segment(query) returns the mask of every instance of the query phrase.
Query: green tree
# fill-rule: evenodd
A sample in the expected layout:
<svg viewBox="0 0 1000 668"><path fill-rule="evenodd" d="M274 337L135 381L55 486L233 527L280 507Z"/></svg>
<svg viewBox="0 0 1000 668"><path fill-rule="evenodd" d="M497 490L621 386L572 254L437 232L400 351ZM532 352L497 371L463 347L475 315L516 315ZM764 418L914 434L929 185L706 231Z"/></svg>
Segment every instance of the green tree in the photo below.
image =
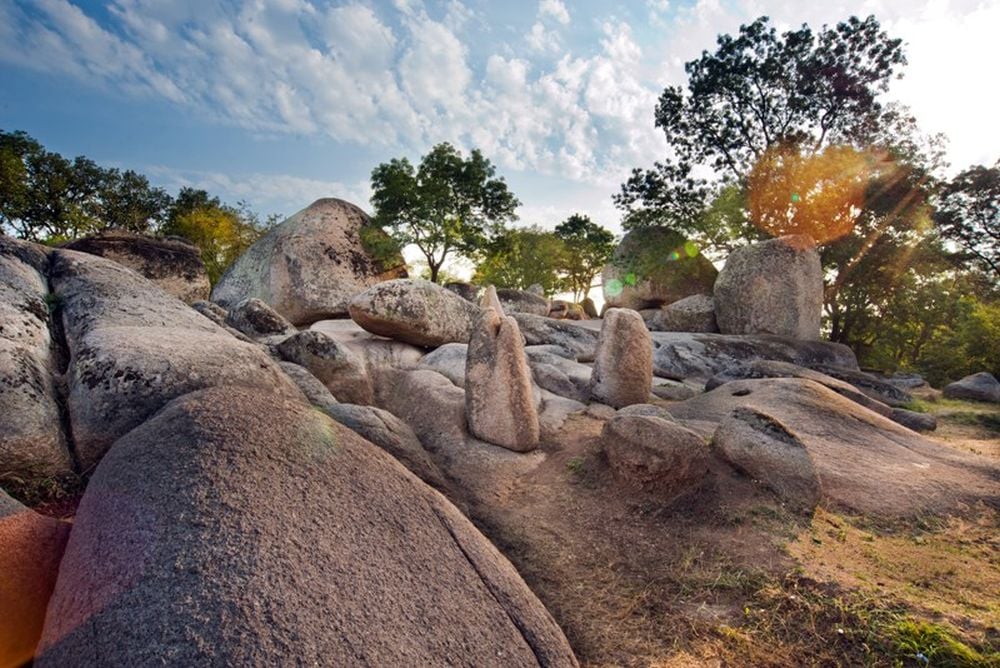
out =
<svg viewBox="0 0 1000 668"><path fill-rule="evenodd" d="M563 280L560 270L565 264L566 245L555 233L533 226L526 228L513 228L504 230L480 248L473 282L483 285L493 284L497 287L524 290L536 284L540 285L546 295L550 295L562 288Z"/></svg>
<svg viewBox="0 0 1000 668"><path fill-rule="evenodd" d="M615 238L613 233L595 223L587 216L580 214L574 214L558 225L555 229L555 236L563 241L564 247L559 268L563 276L563 285L574 294L574 301L578 302L588 295L594 279L602 270L615 248Z"/></svg>
<svg viewBox="0 0 1000 668"><path fill-rule="evenodd" d="M994 280L1000 280L1000 160L992 167L974 166L961 172L943 187L936 201L935 221L943 237L957 243L961 249L958 259L975 263L993 276Z"/></svg>
<svg viewBox="0 0 1000 668"><path fill-rule="evenodd" d="M109 169L104 172L99 189L99 217L107 227L142 234L150 234L161 226L172 203L172 199L163 189L152 187L146 177L132 170L120 171L116 169Z"/></svg>
<svg viewBox="0 0 1000 668"><path fill-rule="evenodd" d="M370 176L373 193L371 200L375 208L375 220L400 246L415 245L426 258L432 281L438 282L440 269L449 255L454 252L471 257L491 237L501 230L505 223L516 219L514 212L519 202L509 190L503 178L495 177L495 167L477 148L465 159L451 144L443 143L436 146L422 158L419 167L415 168L405 157L377 165Z"/></svg>

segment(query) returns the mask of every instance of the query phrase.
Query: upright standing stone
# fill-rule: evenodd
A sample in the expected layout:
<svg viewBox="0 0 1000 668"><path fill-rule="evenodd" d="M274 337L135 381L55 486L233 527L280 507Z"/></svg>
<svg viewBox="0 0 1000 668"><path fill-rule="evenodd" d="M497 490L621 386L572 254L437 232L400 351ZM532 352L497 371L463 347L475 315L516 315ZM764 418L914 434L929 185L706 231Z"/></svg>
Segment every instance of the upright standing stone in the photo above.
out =
<svg viewBox="0 0 1000 668"><path fill-rule="evenodd" d="M628 309L611 308L605 313L599 338L591 380L591 397L616 408L621 408L628 405L648 402L652 383L652 341L643 319L638 312Z"/></svg>
<svg viewBox="0 0 1000 668"><path fill-rule="evenodd" d="M714 285L715 311L719 329L724 334L770 334L806 340L819 340L823 297L823 274L819 255L811 238L801 235L792 235L769 240L737 249L728 258Z"/></svg>
<svg viewBox="0 0 1000 668"><path fill-rule="evenodd" d="M478 438L514 451L525 452L536 449L539 439L539 421L532 390L531 372L527 362L523 341L516 321L493 308L485 308L470 340L467 353L465 389L466 413L470 432ZM489 303L490 297L495 295L490 287L484 302Z"/></svg>

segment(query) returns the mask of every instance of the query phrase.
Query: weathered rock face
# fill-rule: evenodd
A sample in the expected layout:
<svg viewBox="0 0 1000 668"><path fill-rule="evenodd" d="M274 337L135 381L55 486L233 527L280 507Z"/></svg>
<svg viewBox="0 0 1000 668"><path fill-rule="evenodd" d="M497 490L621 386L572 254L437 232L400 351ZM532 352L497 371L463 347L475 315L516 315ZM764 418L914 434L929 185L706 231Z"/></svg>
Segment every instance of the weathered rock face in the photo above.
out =
<svg viewBox="0 0 1000 668"><path fill-rule="evenodd" d="M715 310L719 329L724 334L771 334L805 340L819 340L823 294L823 276L819 255L812 240L803 236L787 236L756 243L736 250L728 258L714 285Z"/></svg>
<svg viewBox="0 0 1000 668"><path fill-rule="evenodd" d="M402 342L376 336L365 330L351 319L323 321L314 324L311 329L322 332L336 341L345 345L364 359L370 375L383 368L414 368L426 352L423 348Z"/></svg>
<svg viewBox="0 0 1000 668"><path fill-rule="evenodd" d="M421 358L419 368L430 369L439 373L453 382L456 386L464 388L466 379L466 365L468 354L468 344L458 343L450 343L439 347L428 353Z"/></svg>
<svg viewBox="0 0 1000 668"><path fill-rule="evenodd" d="M1000 403L1000 382L991 374L987 372L980 372L966 377L948 385L943 389L944 397L952 399L961 399L985 402Z"/></svg>
<svg viewBox="0 0 1000 668"><path fill-rule="evenodd" d="M515 320L491 309L485 309L469 342L465 381L466 413L470 433L481 439L517 452L526 452L537 448L540 434L537 410L532 390L531 372L528 366L519 329Z"/></svg>
<svg viewBox="0 0 1000 668"><path fill-rule="evenodd" d="M363 358L345 345L341 344L319 331L309 330L289 336L277 345L277 351L286 361L301 365L307 369L326 386L338 401L355 404L368 405L373 402L373 387Z"/></svg>
<svg viewBox="0 0 1000 668"><path fill-rule="evenodd" d="M713 376L757 360L773 360L792 363L804 367L819 365L849 369L857 369L857 361L852 350L844 345L819 341L806 341L774 336L732 336L702 333L651 332L655 347L653 356L654 374L661 377L679 380L693 379L704 382Z"/></svg>
<svg viewBox="0 0 1000 668"><path fill-rule="evenodd" d="M115 440L150 417L173 398L211 386L251 386L265 388L279 396L302 398L302 394L258 346L241 342L195 311L138 275L107 260L69 251L54 251L50 280L58 299L70 357L68 377L68 410L72 423L77 456L83 471L92 468Z"/></svg>
<svg viewBox="0 0 1000 668"><path fill-rule="evenodd" d="M0 490L0 598L0 666L25 666L33 657L42 632L46 608L56 582L59 565L70 529L69 524L43 516L25 507Z"/></svg>
<svg viewBox="0 0 1000 668"><path fill-rule="evenodd" d="M714 333L719 331L716 321L714 299L707 295L692 295L664 307L659 311L650 328L662 331L697 332Z"/></svg>
<svg viewBox="0 0 1000 668"><path fill-rule="evenodd" d="M581 362L593 361L597 349L598 332L580 326L529 314L515 313L511 315L516 320L527 345L556 345L572 353L577 360Z"/></svg>
<svg viewBox="0 0 1000 668"><path fill-rule="evenodd" d="M815 382L803 379L762 379L733 381L684 402L669 405L667 409L678 419L722 423L738 408L747 408L770 417L801 442L808 454L818 478L823 502L848 511L883 517L910 517L925 513L944 513L954 511L963 504L1000 502L999 470L995 462L980 456L955 450L924 437L839 395Z"/></svg>
<svg viewBox="0 0 1000 668"><path fill-rule="evenodd" d="M712 440L712 446L725 459L752 479L760 481L784 499L803 511L810 511L821 501L822 493L820 480L806 445L776 419L766 413L747 407L738 407L722 421Z"/></svg>
<svg viewBox="0 0 1000 668"><path fill-rule="evenodd" d="M893 407L903 407L913 402L913 397L903 389L887 382L874 375L854 369L847 369L834 365L814 363L810 365L812 369L852 385L865 394L873 399Z"/></svg>
<svg viewBox="0 0 1000 668"><path fill-rule="evenodd" d="M72 472L72 461L66 445L59 408L59 398L52 375L58 372L50 329L49 302L55 300L49 293L45 277L33 266L18 257L34 252L31 246L11 240L0 246L0 418L3 422L0 432L0 472L25 479L37 476L58 477ZM43 255L37 259L38 266L46 267L48 259Z"/></svg>
<svg viewBox="0 0 1000 668"><path fill-rule="evenodd" d="M290 661L318 665L459 665L570 666L577 664L559 628L506 560L454 507L374 446L303 403L283 400L263 391L215 388L179 399L117 443L98 467L82 500L47 615L38 665L140 665L169 659L176 664L274 665Z"/></svg>
<svg viewBox="0 0 1000 668"><path fill-rule="evenodd" d="M225 319L225 324L252 338L258 338L276 335L292 333L296 330L291 323L258 298L250 298L235 304L228 312Z"/></svg>
<svg viewBox="0 0 1000 668"><path fill-rule="evenodd" d="M444 284L445 289L452 291L468 301L475 303L479 303L479 288L471 283L461 282L451 282Z"/></svg>
<svg viewBox="0 0 1000 668"><path fill-rule="evenodd" d="M648 491L675 497L702 482L708 470L708 447L699 436L672 421L648 414L619 413L605 424L601 437L602 446L612 470L618 479Z"/></svg>
<svg viewBox="0 0 1000 668"><path fill-rule="evenodd" d="M597 400L617 408L633 404L648 403L652 382L652 343L647 329L641 317L634 311L627 309L609 309L605 314L600 334L590 386L591 396Z"/></svg>
<svg viewBox="0 0 1000 668"><path fill-rule="evenodd" d="M528 313L543 316L547 315L549 311L549 300L541 296L529 292L512 289L497 289L497 294L506 314L515 312Z"/></svg>
<svg viewBox="0 0 1000 668"><path fill-rule="evenodd" d="M581 303L581 306L586 316L591 319L599 318L599 313L593 300L589 297L585 297Z"/></svg>
<svg viewBox="0 0 1000 668"><path fill-rule="evenodd" d="M328 198L318 200L274 228L252 246L226 272L212 291L212 300L228 308L247 298L258 297L298 327L318 320L346 316L349 302L354 295L381 281L406 276L404 261L399 254L387 260L377 259L365 246L362 235L379 233L370 227L372 221L360 208L339 199Z"/></svg>
<svg viewBox="0 0 1000 668"><path fill-rule="evenodd" d="M206 300L200 300L191 303L192 308L219 326L226 326L227 311L218 305Z"/></svg>
<svg viewBox="0 0 1000 668"><path fill-rule="evenodd" d="M352 298L349 307L351 318L369 332L415 345L433 347L452 342L467 343L470 337L481 310L478 306L431 282L417 279L387 281L374 286Z"/></svg>
<svg viewBox="0 0 1000 668"><path fill-rule="evenodd" d="M625 235L602 274L604 299L607 306L635 309L658 308L692 295L710 293L718 272L709 260L703 256L680 234L668 228L654 227L631 231Z"/></svg>
<svg viewBox="0 0 1000 668"><path fill-rule="evenodd" d="M137 272L154 283L169 294L187 303L208 299L211 288L209 278L197 247L179 238L162 238L119 232L114 232L76 240L65 245L66 249L104 257Z"/></svg>
<svg viewBox="0 0 1000 668"><path fill-rule="evenodd" d="M937 429L937 419L932 415L908 410L900 408L893 408L889 416L893 421L917 432L922 432L933 431Z"/></svg>

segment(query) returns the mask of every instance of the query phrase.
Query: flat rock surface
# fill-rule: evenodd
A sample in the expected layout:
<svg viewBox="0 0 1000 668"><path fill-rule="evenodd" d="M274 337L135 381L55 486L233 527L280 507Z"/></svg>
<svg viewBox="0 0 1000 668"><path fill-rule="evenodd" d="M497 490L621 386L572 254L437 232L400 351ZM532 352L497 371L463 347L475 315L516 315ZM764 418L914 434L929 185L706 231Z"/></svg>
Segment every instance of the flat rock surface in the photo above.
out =
<svg viewBox="0 0 1000 668"><path fill-rule="evenodd" d="M354 297L349 304L350 317L362 327L371 333L418 346L434 347L453 342L467 343L482 309L452 292L428 281L413 279L402 279L381 283Z"/></svg>

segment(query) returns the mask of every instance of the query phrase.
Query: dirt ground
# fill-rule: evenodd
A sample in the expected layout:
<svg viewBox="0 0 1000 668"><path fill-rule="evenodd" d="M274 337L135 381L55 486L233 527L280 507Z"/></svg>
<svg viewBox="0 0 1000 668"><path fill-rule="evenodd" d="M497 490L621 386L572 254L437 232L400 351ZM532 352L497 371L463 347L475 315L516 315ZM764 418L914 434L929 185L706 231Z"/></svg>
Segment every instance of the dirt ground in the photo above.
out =
<svg viewBox="0 0 1000 668"><path fill-rule="evenodd" d="M995 508L971 508L964 518L923 518L912 525L875 529L862 517L845 517L820 509L811 517L790 513L771 493L718 463L702 488L680 499L654 498L620 485L612 476L599 447L601 422L585 415L573 415L555 440L544 445L550 456L539 468L518 480L513 493L501 503L473 509L473 518L507 555L556 618L585 666L642 666L971 665L1000 666L1000 515ZM942 443L996 456L1000 430L940 416Z"/></svg>

